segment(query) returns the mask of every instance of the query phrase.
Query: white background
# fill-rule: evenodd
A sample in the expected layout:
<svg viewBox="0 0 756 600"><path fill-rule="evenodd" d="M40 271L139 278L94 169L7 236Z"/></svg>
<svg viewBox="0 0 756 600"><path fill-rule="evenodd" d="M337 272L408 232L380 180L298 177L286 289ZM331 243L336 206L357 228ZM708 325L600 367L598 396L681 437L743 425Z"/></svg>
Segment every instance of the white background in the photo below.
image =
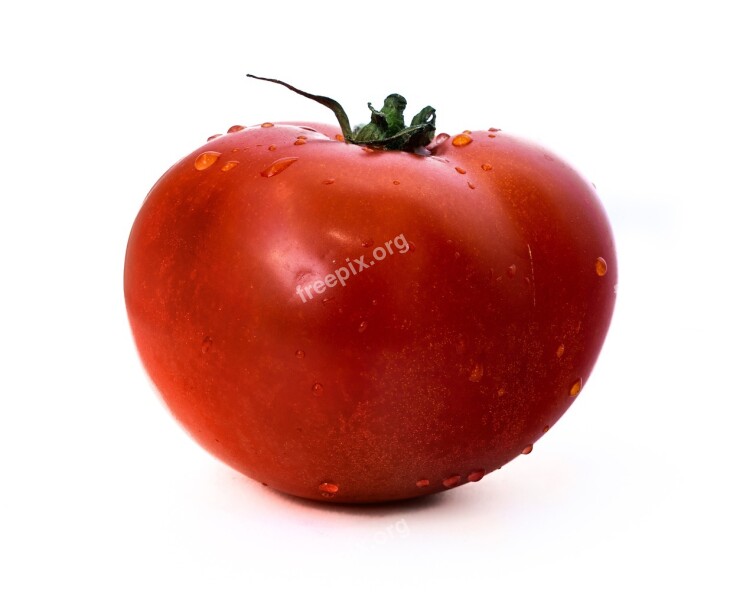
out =
<svg viewBox="0 0 756 600"><path fill-rule="evenodd" d="M557 2L367 3L212 1L106 3L75 0L68 2L15 2L4 8L0 24L1 96L0 329L0 595L4 598L409 598L463 594L478 598L614 598L754 598L753 435L755 338L752 288L756 153L753 21L742 2ZM569 160L595 183L614 225L620 263L620 285L614 322L593 376L573 408L534 449L482 481L425 501L370 508L323 506L281 496L232 471L201 451L169 416L142 369L130 336L122 296L122 263L129 228L150 186L171 164L228 126L274 120L334 121L327 110L275 86L245 78L247 72L285 79L304 89L337 97L358 122L368 100L379 103L389 91L405 94L412 110L433 103L442 131L496 127L540 142Z"/></svg>

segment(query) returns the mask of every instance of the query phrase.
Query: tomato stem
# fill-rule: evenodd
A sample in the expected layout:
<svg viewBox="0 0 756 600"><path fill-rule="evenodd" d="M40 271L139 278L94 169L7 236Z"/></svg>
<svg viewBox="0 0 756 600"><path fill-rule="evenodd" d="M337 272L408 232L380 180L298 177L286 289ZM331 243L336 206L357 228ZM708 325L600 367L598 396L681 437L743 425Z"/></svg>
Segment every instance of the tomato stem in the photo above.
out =
<svg viewBox="0 0 756 600"><path fill-rule="evenodd" d="M419 152L432 141L435 135L435 127L436 111L432 106L427 106L414 116L409 126L405 126L404 113L407 103L406 99L397 93L387 96L380 111L376 110L371 103L367 103L371 113L370 123L352 129L347 115L340 103L328 97L308 93L282 81L249 74L247 76L256 79L275 83L281 85L302 96L315 101L328 108L335 114L343 135L346 142L389 150L397 150L411 152Z"/></svg>

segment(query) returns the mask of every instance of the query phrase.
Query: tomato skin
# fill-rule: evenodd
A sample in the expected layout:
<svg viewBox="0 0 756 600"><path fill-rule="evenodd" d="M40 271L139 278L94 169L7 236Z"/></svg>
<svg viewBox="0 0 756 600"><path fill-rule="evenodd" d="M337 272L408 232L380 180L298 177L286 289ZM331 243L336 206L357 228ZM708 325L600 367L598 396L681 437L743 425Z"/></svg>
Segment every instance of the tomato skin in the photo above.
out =
<svg viewBox="0 0 756 600"><path fill-rule="evenodd" d="M471 143L456 146L452 137L434 148L431 156L371 149L335 141L335 127L305 124L323 134L293 125L265 124L217 137L173 166L152 188L134 224L127 248L124 281L126 305L136 344L146 368L173 414L204 448L234 468L280 491L311 499L344 502L372 502L407 498L441 491L478 479L526 451L562 416L589 377L607 331L614 305L617 265L610 225L592 186L558 158L536 146L496 132L470 132ZM314 285L351 263L357 272L319 294ZM371 254L391 240L394 252L377 261ZM363 255L375 263L359 272L358 259Z"/></svg>

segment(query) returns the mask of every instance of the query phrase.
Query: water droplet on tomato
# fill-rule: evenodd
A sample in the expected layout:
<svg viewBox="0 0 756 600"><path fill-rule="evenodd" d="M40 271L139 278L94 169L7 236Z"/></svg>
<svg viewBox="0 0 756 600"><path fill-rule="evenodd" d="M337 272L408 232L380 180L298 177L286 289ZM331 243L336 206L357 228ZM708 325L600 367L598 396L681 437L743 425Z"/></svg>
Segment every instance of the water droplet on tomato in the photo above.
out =
<svg viewBox="0 0 756 600"><path fill-rule="evenodd" d="M530 454L532 452L533 448L533 444L528 444L521 452L521 454L526 455Z"/></svg>
<svg viewBox="0 0 756 600"><path fill-rule="evenodd" d="M218 159L220 152L212 151L208 151L201 154L195 158L194 165L195 169L199 171L203 171L213 165Z"/></svg>
<svg viewBox="0 0 756 600"><path fill-rule="evenodd" d="M201 350L202 354L207 354L212 349L213 341L212 337L208 336L206 336L203 340L201 347Z"/></svg>
<svg viewBox="0 0 756 600"><path fill-rule="evenodd" d="M560 344L557 349L556 352L556 354L557 358L561 358L563 356L565 349L565 348L564 344Z"/></svg>
<svg viewBox="0 0 756 600"><path fill-rule="evenodd" d="M582 378L578 378L572 385L569 391L569 395L572 397L576 397L580 392L582 387Z"/></svg>
<svg viewBox="0 0 756 600"><path fill-rule="evenodd" d="M298 160L298 157L285 157L275 161L269 166L260 173L262 177L272 177L280 173L292 165L296 161Z"/></svg>
<svg viewBox="0 0 756 600"><path fill-rule="evenodd" d="M339 490L339 486L337 484L328 482L324 482L317 487L324 497L331 497L336 494Z"/></svg>
<svg viewBox="0 0 756 600"><path fill-rule="evenodd" d="M305 139L299 138L295 140L294 145L303 145L307 143L307 140Z"/></svg>
<svg viewBox="0 0 756 600"><path fill-rule="evenodd" d="M501 398L502 397L506 394L505 389L502 387L497 390L497 397Z"/></svg>
<svg viewBox="0 0 756 600"><path fill-rule="evenodd" d="M246 129L246 126L240 125L233 125L235 126L231 126L228 130L227 133L232 133L240 131Z"/></svg>
<svg viewBox="0 0 756 600"><path fill-rule="evenodd" d="M474 382L480 382L483 376L484 372L484 368L482 364L476 363L473 367L470 373L469 377L469 381Z"/></svg>
<svg viewBox="0 0 756 600"><path fill-rule="evenodd" d="M485 470L481 469L479 469L470 473L467 477L467 481L470 482L477 482L481 480L485 474Z"/></svg>
<svg viewBox="0 0 756 600"><path fill-rule="evenodd" d="M336 134L335 137L336 140L340 142L344 142L345 140L344 136L341 134Z"/></svg>
<svg viewBox="0 0 756 600"><path fill-rule="evenodd" d="M451 136L449 134L445 133L440 133L435 137L434 141L436 146L442 144L448 140Z"/></svg>
<svg viewBox="0 0 756 600"><path fill-rule="evenodd" d="M491 127L487 130L490 132L495 132L502 131L499 128Z"/></svg>
<svg viewBox="0 0 756 600"><path fill-rule="evenodd" d="M304 358L305 357L305 353L303 350L299 349L295 352L295 356L300 359Z"/></svg>
<svg viewBox="0 0 756 600"><path fill-rule="evenodd" d="M496 138L496 135L491 133L489 133L488 136L490 138Z"/></svg>
<svg viewBox="0 0 756 600"><path fill-rule="evenodd" d="M487 163L483 163L481 166L482 170L487 171L491 171L493 168L491 164Z"/></svg>
<svg viewBox="0 0 756 600"><path fill-rule="evenodd" d="M368 326L368 322L366 321L362 321L359 325L357 330L359 334L360 333L364 333L366 330Z"/></svg>
<svg viewBox="0 0 756 600"><path fill-rule="evenodd" d="M226 172L232 169L238 165L240 161L228 161L221 167L221 171Z"/></svg>
<svg viewBox="0 0 756 600"><path fill-rule="evenodd" d="M595 267L596 273L600 276L604 276L607 272L607 263L603 257L598 257L596 260Z"/></svg>
<svg viewBox="0 0 756 600"><path fill-rule="evenodd" d="M312 390L313 395L317 396L321 396L323 393L323 389L324 391L323 385L317 382L312 385L311 391Z"/></svg>
<svg viewBox="0 0 756 600"><path fill-rule="evenodd" d="M219 134L216 134L212 135L207 138L207 141L210 141L219 137L224 134L217 133Z"/></svg>
<svg viewBox="0 0 756 600"><path fill-rule="evenodd" d="M393 180L393 184L396 185L400 185L400 181L398 180Z"/></svg>
<svg viewBox="0 0 756 600"><path fill-rule="evenodd" d="M466 170L464 168L460 167L455 167L455 170L460 174L466 174Z"/></svg>
<svg viewBox="0 0 756 600"><path fill-rule="evenodd" d="M473 140L469 133L465 132L466 133L459 134L454 137L452 141L453 145L458 147L465 146L471 143Z"/></svg>
<svg viewBox="0 0 756 600"><path fill-rule="evenodd" d="M550 426L546 425L543 429L543 433L547 433L550 429Z"/></svg>
<svg viewBox="0 0 756 600"><path fill-rule="evenodd" d="M277 147L277 146L273 144L269 146L268 145L268 150L271 151L275 151Z"/></svg>
<svg viewBox="0 0 756 600"><path fill-rule="evenodd" d="M469 181L467 183L469 188L471 189L475 189L476 185Z"/></svg>
<svg viewBox="0 0 756 600"><path fill-rule="evenodd" d="M416 482L416 486L419 488L423 488L429 486L431 482L427 479L421 479Z"/></svg>
<svg viewBox="0 0 756 600"><path fill-rule="evenodd" d="M329 179L324 179L322 182L322 184L326 185L330 185L334 183L336 179L332 178L327 178Z"/></svg>
<svg viewBox="0 0 756 600"><path fill-rule="evenodd" d="M263 128L269 128L274 127L274 124L270 122L265 122L260 125Z"/></svg>
<svg viewBox="0 0 756 600"><path fill-rule="evenodd" d="M453 475L443 480L444 487L449 488L453 487L459 484L461 480L461 475Z"/></svg>

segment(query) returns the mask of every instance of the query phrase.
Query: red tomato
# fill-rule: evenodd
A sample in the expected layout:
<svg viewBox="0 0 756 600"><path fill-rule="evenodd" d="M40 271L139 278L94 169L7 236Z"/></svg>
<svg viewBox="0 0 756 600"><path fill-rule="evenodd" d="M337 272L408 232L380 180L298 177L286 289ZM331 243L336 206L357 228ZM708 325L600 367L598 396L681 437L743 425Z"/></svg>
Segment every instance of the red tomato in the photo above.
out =
<svg viewBox="0 0 756 600"><path fill-rule="evenodd" d="M280 491L311 499L353 503L393 500L440 492L478 479L525 453L570 407L589 377L605 337L615 301L617 266L611 229L593 187L553 153L492 129L436 138L428 155L376 149L336 140L338 127L311 125L268 124L234 130L212 140L174 165L150 191L131 231L125 262L125 300L137 347L146 368L174 415L204 448L234 468Z"/></svg>

